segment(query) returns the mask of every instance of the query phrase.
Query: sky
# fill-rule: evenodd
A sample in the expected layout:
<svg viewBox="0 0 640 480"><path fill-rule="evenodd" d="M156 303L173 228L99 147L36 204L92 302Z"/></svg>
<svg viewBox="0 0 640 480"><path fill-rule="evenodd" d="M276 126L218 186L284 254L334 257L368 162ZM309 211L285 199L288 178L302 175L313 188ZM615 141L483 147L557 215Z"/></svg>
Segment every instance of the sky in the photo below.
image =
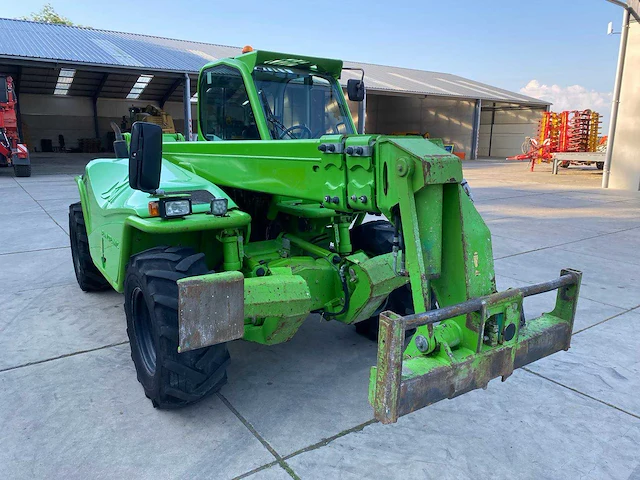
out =
<svg viewBox="0 0 640 480"><path fill-rule="evenodd" d="M227 1L207 0L188 0L183 8L177 0L97 1L49 0L55 10L76 23L97 28L236 46L251 45L256 48L450 73L553 102L553 111L592 108L607 117L610 109L620 35L606 35L607 23L613 21L616 33L620 31L622 9L604 0L540 0L529 2L499 0L469 1L404 0L397 2L374 0L361 0L337 2L256 0ZM11 16L20 17L38 11L47 0L12 2Z"/></svg>

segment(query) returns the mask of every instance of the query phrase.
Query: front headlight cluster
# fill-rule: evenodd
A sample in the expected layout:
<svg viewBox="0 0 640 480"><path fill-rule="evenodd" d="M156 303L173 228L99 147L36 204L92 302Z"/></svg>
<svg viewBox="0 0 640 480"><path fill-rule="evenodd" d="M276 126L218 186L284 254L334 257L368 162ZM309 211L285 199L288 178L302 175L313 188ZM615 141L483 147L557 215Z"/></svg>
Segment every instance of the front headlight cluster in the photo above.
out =
<svg viewBox="0 0 640 480"><path fill-rule="evenodd" d="M190 198L182 198L169 197L165 198L162 198L157 201L153 201L149 202L148 207L150 215L154 217L159 217L167 219L172 218L181 218L192 213L192 203Z"/></svg>
<svg viewBox="0 0 640 480"><path fill-rule="evenodd" d="M167 219L176 218L180 218L192 214L192 199L183 197L166 197L158 200L149 202L148 206L150 215L154 217L159 217ZM228 209L228 198L213 198L210 202L210 214L217 216L223 216L227 215Z"/></svg>

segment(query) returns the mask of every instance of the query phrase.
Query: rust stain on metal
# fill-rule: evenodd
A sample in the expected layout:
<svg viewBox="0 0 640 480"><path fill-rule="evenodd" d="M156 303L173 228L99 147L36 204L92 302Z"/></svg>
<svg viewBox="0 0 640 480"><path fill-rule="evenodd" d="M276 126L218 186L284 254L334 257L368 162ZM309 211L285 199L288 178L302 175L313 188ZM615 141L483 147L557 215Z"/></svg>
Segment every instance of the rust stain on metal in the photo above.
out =
<svg viewBox="0 0 640 480"><path fill-rule="evenodd" d="M520 343L517 350L514 363L514 368L519 368L556 352L567 348L571 338L571 326L567 323L562 324L557 324L550 328L530 338L525 342Z"/></svg>
<svg viewBox="0 0 640 480"><path fill-rule="evenodd" d="M423 161L424 175L425 179L426 178L430 175L431 166L431 163L428 161Z"/></svg>
<svg viewBox="0 0 640 480"><path fill-rule="evenodd" d="M477 333L480 333L480 329L481 319L479 322L478 319L479 317L473 313L467 313L465 317L465 325L468 329Z"/></svg>
<svg viewBox="0 0 640 480"><path fill-rule="evenodd" d="M376 418L383 423L392 423L397 421L398 415L398 403L400 391L402 370L402 359L404 343L404 330L401 317L392 312L386 311L380 315L376 388L373 405Z"/></svg>
<svg viewBox="0 0 640 480"><path fill-rule="evenodd" d="M519 368L558 351L563 350L570 336L569 325L565 323L560 323L524 339L517 347L505 346L484 354L480 358L474 357L462 362L436 368L426 374L409 378L400 382L398 395L396 399L389 398L390 390L395 390L397 385L391 385L384 396L376 389L376 418L384 423L392 423L399 417L442 400L453 398L473 390L486 387L491 379L502 377L503 381L512 374L514 369ZM393 373L402 370L402 361L393 360L390 356L391 352L387 351L388 356L383 375L378 370L378 381L394 381ZM389 341L387 336L392 332L386 331L385 341Z"/></svg>
<svg viewBox="0 0 640 480"><path fill-rule="evenodd" d="M503 381L511 375L514 370L561 350L569 348L575 307L575 298L578 294L582 274L577 271L563 270L560 277L550 281L493 294L434 311L400 317L390 312L385 312L381 315L378 352L378 362L372 400L376 418L383 423L393 423L401 416L442 400L455 397L475 389L486 387L490 380L501 377ZM450 365L435 366L422 375L412 375L410 362L421 362L419 357L408 360L409 365L404 365L401 347L406 329L426 325L467 313L467 324L473 312L482 311L481 317L486 316L486 305L494 305L501 302L521 302L523 297L542 293L560 288L554 312L547 320L536 319L518 335L517 342L499 345L490 350L482 351L478 348L477 354L460 361L450 354ZM405 366L405 379L401 375ZM446 343L441 345L449 349Z"/></svg>
<svg viewBox="0 0 640 480"><path fill-rule="evenodd" d="M244 334L244 276L239 272L226 272L219 274L214 274L188 278L178 281L179 295L178 315L179 323L179 353L241 338Z"/></svg>
<svg viewBox="0 0 640 480"><path fill-rule="evenodd" d="M402 382L400 392L397 415L402 416L444 399L450 399L473 390L486 387L490 380L497 377L510 374L512 370L511 348L503 348L495 351L490 355L480 360L472 359L450 366L445 366L437 368L424 375L413 377Z"/></svg>

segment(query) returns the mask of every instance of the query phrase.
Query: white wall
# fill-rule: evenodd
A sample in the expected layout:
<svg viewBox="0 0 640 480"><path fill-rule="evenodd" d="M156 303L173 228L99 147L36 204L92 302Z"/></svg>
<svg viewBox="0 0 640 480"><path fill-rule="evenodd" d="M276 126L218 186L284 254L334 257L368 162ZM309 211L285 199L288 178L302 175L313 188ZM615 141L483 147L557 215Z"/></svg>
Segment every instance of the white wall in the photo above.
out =
<svg viewBox="0 0 640 480"><path fill-rule="evenodd" d="M526 108L522 109L514 105L497 104L498 107L507 107L502 110L496 109L492 137L491 133L492 111L483 109L481 116L478 155L482 157L499 157L504 158L522 153L521 146L527 136L532 137L537 136L538 122L545 108ZM493 108L493 103L483 102L483 108ZM491 151L488 150L491 137Z"/></svg>
<svg viewBox="0 0 640 480"><path fill-rule="evenodd" d="M61 133L65 138L65 144L69 146L76 145L78 138L90 138L94 137L92 102L91 98L42 95L21 94L19 98L19 104L23 129L24 140L31 150L40 150L40 140L44 138L52 140L54 146L58 146L58 137Z"/></svg>
<svg viewBox="0 0 640 480"><path fill-rule="evenodd" d="M418 132L422 134L428 132L431 137L442 138L445 143L453 143L456 151L465 153L466 158L470 158L473 119L475 106L475 101L437 97L411 96L395 96L370 93L367 97L367 104L366 133L390 134L404 132Z"/></svg>
<svg viewBox="0 0 640 480"><path fill-rule="evenodd" d="M78 140L82 138L94 138L95 134L92 99L87 97L76 97L24 94L19 98L24 140L31 150L40 150L40 142L42 138L52 140L54 146L58 146L58 135L64 135L66 148L75 148L78 144ZM143 107L149 104L160 106L155 102L100 98L97 103L99 132L103 148L108 149L108 133L112 130L109 122L113 121L120 125L123 116L129 119L128 108L133 105ZM176 131L182 132L184 123L183 106L181 102L167 102L163 109L173 116ZM195 105L192 105L192 114L195 128L197 117Z"/></svg>
<svg viewBox="0 0 640 480"><path fill-rule="evenodd" d="M630 27L621 88L615 139L613 146L609 187L634 191L640 191L640 25L632 20Z"/></svg>

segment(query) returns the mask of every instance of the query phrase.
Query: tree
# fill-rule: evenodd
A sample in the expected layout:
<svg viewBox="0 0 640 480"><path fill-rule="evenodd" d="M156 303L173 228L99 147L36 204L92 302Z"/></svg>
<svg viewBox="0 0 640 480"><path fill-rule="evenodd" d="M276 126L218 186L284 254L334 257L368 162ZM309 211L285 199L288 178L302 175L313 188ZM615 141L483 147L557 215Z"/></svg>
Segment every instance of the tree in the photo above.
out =
<svg viewBox="0 0 640 480"><path fill-rule="evenodd" d="M56 12L50 3L46 3L39 12L34 12L29 15L25 17L21 17L22 20L27 20L46 23L55 24L60 24L64 25L73 26L74 24L72 21Z"/></svg>

